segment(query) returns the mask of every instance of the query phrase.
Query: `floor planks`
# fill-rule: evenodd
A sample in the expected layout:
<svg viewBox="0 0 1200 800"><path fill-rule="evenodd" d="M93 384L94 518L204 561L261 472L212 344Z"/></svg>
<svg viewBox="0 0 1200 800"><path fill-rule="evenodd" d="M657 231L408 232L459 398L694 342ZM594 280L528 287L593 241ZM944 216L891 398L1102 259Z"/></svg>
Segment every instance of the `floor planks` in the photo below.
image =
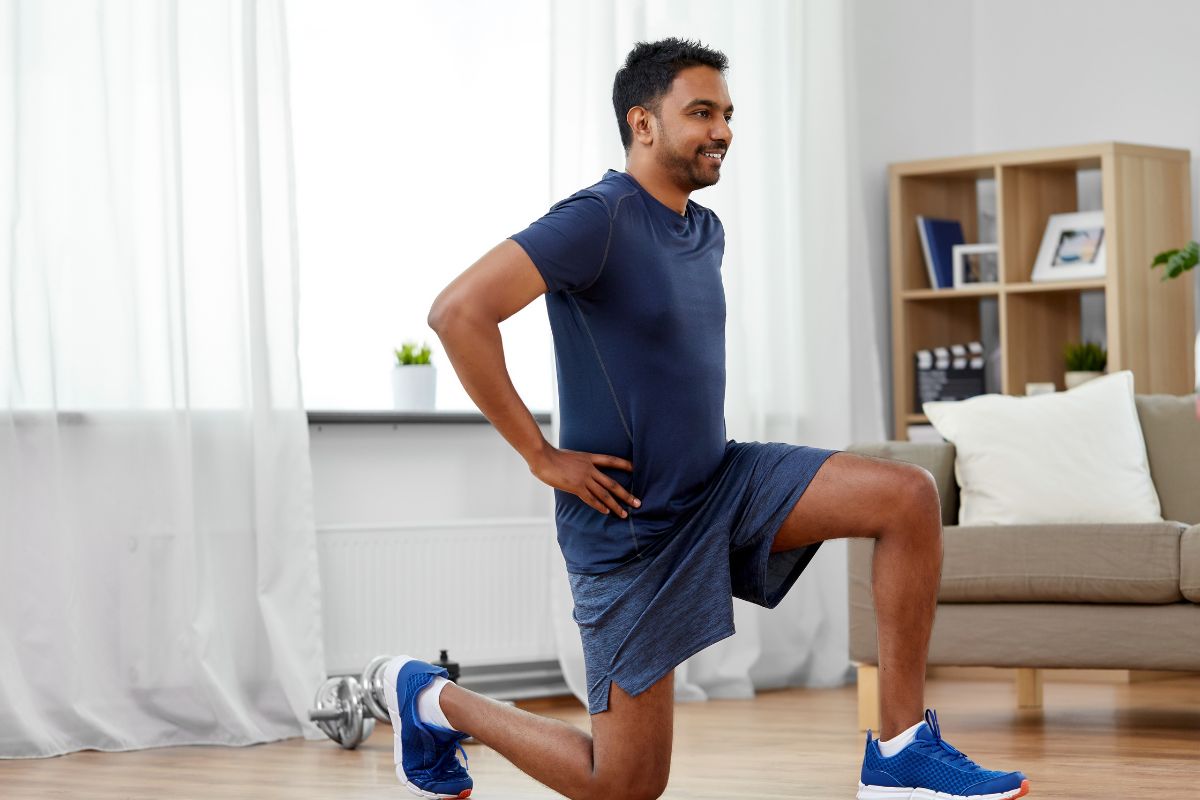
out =
<svg viewBox="0 0 1200 800"><path fill-rule="evenodd" d="M1031 798L1121 798L1125 800L1187 796L1200 763L1200 676L1127 685L1046 682L1044 711L1017 711L1012 683L935 679L929 684L928 703L937 708L946 739L989 768L1023 769L1032 781ZM343 751L330 742L292 741L246 748L185 747L112 754L89 752L42 760L0 761L0 798L290 798L409 798L392 773L390 727L381 724L372 738L356 751ZM677 705L676 744L668 799L712 800L740 797L828 800L854 797L864 737L854 729L856 714L854 687L832 690L791 690L763 693L753 700ZM492 751L468 744L477 800L522 800L558 796L525 777ZM532 710L586 726L586 713L572 701L538 703Z"/></svg>

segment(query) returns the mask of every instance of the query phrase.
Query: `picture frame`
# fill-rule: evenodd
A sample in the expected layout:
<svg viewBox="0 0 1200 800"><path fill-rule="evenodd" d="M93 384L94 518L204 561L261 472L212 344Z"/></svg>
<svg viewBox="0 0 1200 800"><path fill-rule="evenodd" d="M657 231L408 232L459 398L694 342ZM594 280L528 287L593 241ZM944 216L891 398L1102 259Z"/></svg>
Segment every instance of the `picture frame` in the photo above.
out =
<svg viewBox="0 0 1200 800"><path fill-rule="evenodd" d="M1103 211L1089 211L1050 215L1031 277L1032 282L1046 282L1103 278L1106 273L1105 242L1105 228Z"/></svg>
<svg viewBox="0 0 1200 800"><path fill-rule="evenodd" d="M986 285L993 285L999 282L999 259L998 244L993 243L954 245L952 249L953 279L953 289L960 289L971 286Z"/></svg>

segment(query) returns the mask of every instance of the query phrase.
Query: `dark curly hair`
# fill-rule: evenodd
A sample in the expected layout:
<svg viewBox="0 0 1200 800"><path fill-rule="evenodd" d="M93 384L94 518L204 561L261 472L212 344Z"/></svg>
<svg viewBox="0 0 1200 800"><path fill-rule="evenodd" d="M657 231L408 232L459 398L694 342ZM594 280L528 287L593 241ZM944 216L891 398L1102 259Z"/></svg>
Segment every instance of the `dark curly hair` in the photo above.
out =
<svg viewBox="0 0 1200 800"><path fill-rule="evenodd" d="M641 106L657 115L661 106L661 99L669 90L676 75L684 69L695 66L709 66L724 74L728 67L728 59L722 52L709 48L698 42L671 37L655 42L639 42L629 53L622 67L617 71L613 86L613 103L623 148L628 153L632 144L632 132L626 120L628 110L635 106Z"/></svg>

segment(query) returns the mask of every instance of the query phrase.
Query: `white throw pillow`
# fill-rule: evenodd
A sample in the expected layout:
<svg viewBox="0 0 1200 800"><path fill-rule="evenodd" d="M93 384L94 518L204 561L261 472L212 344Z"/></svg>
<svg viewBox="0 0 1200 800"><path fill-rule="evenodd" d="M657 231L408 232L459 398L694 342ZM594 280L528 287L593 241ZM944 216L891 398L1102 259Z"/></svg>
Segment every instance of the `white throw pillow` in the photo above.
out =
<svg viewBox="0 0 1200 800"><path fill-rule="evenodd" d="M1160 501L1151 479L1145 444L1135 407L1133 372L1123 371L1096 378L1066 392L1025 397L991 394L954 402L924 402L923 410L938 432L956 446L955 473L961 492L960 525L1016 524L1129 523L1162 521Z"/></svg>

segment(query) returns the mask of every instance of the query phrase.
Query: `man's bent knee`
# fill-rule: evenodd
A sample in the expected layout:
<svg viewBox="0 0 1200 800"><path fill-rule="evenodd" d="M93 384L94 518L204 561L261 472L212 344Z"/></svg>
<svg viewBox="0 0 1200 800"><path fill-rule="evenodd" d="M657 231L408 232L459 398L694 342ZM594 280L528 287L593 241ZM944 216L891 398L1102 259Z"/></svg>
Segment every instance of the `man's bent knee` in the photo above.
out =
<svg viewBox="0 0 1200 800"><path fill-rule="evenodd" d="M927 470L915 465L905 465L898 470L896 483L897 495L893 507L896 511L891 516L893 527L907 535L926 535L932 532L940 534L941 526L941 502L935 479Z"/></svg>
<svg viewBox="0 0 1200 800"><path fill-rule="evenodd" d="M665 792L669 777L669 768L641 767L632 765L618 770L611 770L606 773L597 774L588 788L581 796L582 800L615 800L619 797L623 800L656 800Z"/></svg>

